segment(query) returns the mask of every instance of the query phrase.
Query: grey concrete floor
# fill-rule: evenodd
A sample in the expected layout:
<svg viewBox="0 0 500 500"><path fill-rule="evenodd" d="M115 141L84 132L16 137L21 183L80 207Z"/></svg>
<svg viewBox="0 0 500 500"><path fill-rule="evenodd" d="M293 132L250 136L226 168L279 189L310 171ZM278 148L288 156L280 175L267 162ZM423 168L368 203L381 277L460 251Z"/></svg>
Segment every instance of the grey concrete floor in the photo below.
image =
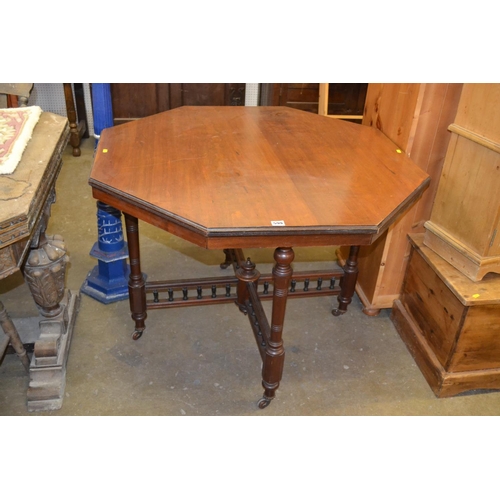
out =
<svg viewBox="0 0 500 500"><path fill-rule="evenodd" d="M50 412L28 412L26 404L27 377L16 355L7 355L0 367L0 415L124 415L275 416L346 415L498 415L500 411L500 392L480 392L443 399L435 397L392 324L389 311L384 311L377 317L364 316L357 296L344 316L336 318L329 313L337 298L331 297L289 300L284 329L286 355L283 379L275 400L264 410L258 410L256 403L262 394L260 374L261 362L247 319L232 304L149 311L146 331L139 341L132 341L133 325L126 300L106 305L82 294L67 367L65 396L62 409ZM97 263L88 253L96 239L96 206L88 182L95 141L88 139L83 142L81 158L72 157L70 146L66 149L62 170L57 182L57 202L53 205L48 234L62 234L65 239L71 260L67 275L67 289L79 290L87 274ZM143 270L152 279L219 275L233 271L221 271L222 252L204 250L149 225L140 223ZM0 283L0 297L12 317L27 317L37 312L23 278L17 273ZM335 254L332 248L296 249L295 269L328 268ZM259 270L266 272L272 268L272 249L246 249L245 253L257 263ZM270 312L270 303L266 302L263 307Z"/></svg>

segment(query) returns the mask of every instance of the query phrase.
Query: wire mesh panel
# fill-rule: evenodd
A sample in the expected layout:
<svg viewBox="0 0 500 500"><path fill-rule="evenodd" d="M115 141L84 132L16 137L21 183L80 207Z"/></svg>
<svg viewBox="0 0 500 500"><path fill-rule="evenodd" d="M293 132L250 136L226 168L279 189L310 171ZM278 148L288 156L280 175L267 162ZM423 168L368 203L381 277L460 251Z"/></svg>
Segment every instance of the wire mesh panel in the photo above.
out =
<svg viewBox="0 0 500 500"><path fill-rule="evenodd" d="M63 83L35 83L29 101L29 105L36 105L41 107L45 111L65 116L67 115ZM90 136L94 136L94 126L90 85L88 82L83 84L87 123ZM247 83L245 91L245 106L257 106L259 101L259 83Z"/></svg>
<svg viewBox="0 0 500 500"><path fill-rule="evenodd" d="M259 84L257 83L248 83L246 84L245 95L245 106L256 106L258 105L259 97Z"/></svg>
<svg viewBox="0 0 500 500"><path fill-rule="evenodd" d="M35 83L29 101L29 105L35 105L40 106L42 110L64 116L68 116L67 115L63 83ZM90 84L85 83L83 85L85 106L86 108L86 118L90 136L94 134L93 125L92 107L90 93ZM82 117L78 117L79 121Z"/></svg>

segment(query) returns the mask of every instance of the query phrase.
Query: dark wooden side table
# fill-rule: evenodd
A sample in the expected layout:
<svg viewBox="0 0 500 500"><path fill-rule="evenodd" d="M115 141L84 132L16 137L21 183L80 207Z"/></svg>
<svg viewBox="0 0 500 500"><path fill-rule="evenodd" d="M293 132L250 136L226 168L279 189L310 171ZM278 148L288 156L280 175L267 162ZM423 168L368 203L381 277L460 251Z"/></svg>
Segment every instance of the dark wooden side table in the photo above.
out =
<svg viewBox="0 0 500 500"><path fill-rule="evenodd" d="M73 156L78 157L81 155L80 145L82 137L89 137L88 130L85 104L83 92L83 87L81 83L63 83L66 108L70 129L70 137L69 141L73 149Z"/></svg>
<svg viewBox="0 0 500 500"><path fill-rule="evenodd" d="M406 209L414 202L428 185L430 179L390 141L376 129L282 107L182 107L103 131L89 181L95 198L122 211L125 217L131 269L129 291L131 311L135 325L134 340L143 335L148 309L233 301L248 316L263 362L262 374L264 394L258 405L263 409L274 398L281 379L285 352L282 337L287 297L327 293L338 296L338 307L332 311L336 315L345 312L352 298L357 275L357 256L360 245L370 245ZM233 265L236 271L234 280L206 278L175 281L145 282L140 259L138 218L205 248L224 250L226 257L222 267ZM294 273L291 265L294 257L293 246L351 245L351 251L344 268L327 275ZM252 261L245 259L241 248L273 247L276 263L270 276L261 276ZM261 299L272 298L272 315L268 321L261 304ZM304 282L299 291L296 284L300 280Z"/></svg>

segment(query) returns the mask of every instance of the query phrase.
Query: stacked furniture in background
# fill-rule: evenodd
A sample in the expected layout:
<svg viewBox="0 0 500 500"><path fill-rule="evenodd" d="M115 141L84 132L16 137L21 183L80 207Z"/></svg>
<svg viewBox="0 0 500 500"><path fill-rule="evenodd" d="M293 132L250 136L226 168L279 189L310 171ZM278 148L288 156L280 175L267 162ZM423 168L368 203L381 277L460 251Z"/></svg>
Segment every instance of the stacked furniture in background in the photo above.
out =
<svg viewBox="0 0 500 500"><path fill-rule="evenodd" d="M449 127L452 136L449 144L430 219L425 224L425 234L410 236L412 248L400 298L394 302L392 317L397 329L436 395L442 397L476 389L500 389L500 84L464 84L455 120Z"/></svg>
<svg viewBox="0 0 500 500"><path fill-rule="evenodd" d="M392 308L393 303L399 296L410 252L410 245L407 238L408 233L420 233L424 231L424 223L429 219L448 144L451 135L448 129L455 116L463 84L425 84L369 83L362 125L374 127L386 135L399 149L400 153L408 156L431 177L431 185L418 202L393 223L389 229L372 246L361 248L358 262L360 271L356 291L364 307L363 311L368 315L377 315L381 309ZM337 252L337 257L342 264L347 260L349 248L341 247Z"/></svg>

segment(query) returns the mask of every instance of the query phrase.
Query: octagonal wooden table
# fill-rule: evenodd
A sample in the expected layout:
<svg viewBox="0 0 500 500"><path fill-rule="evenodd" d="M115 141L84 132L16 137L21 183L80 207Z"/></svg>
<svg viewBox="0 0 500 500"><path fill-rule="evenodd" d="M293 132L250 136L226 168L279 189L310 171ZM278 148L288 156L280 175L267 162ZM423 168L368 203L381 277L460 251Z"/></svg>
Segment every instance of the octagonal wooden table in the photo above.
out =
<svg viewBox="0 0 500 500"><path fill-rule="evenodd" d="M357 256L360 245L369 245L420 196L429 183L430 178L377 129L284 107L183 107L104 130L101 136L89 182L96 199L124 212L131 269L129 295L136 340L144 332L147 309L234 301L249 318L263 361L262 373L264 394L258 405L263 409L274 397L282 376L284 357L282 334L287 296L313 296L324 293L338 295L339 306L331 312L337 315L345 312L353 296L357 273ZM224 250L226 258L221 267L234 266L236 278L206 278L146 283L141 268L139 245L138 218L203 247ZM344 268L326 275L319 273L293 273L294 246L351 245L350 256ZM261 276L250 259L245 259L241 248L275 247L275 265L271 275ZM273 298L271 320L267 319L261 305L264 298ZM304 281L304 288L297 289L297 281Z"/></svg>

